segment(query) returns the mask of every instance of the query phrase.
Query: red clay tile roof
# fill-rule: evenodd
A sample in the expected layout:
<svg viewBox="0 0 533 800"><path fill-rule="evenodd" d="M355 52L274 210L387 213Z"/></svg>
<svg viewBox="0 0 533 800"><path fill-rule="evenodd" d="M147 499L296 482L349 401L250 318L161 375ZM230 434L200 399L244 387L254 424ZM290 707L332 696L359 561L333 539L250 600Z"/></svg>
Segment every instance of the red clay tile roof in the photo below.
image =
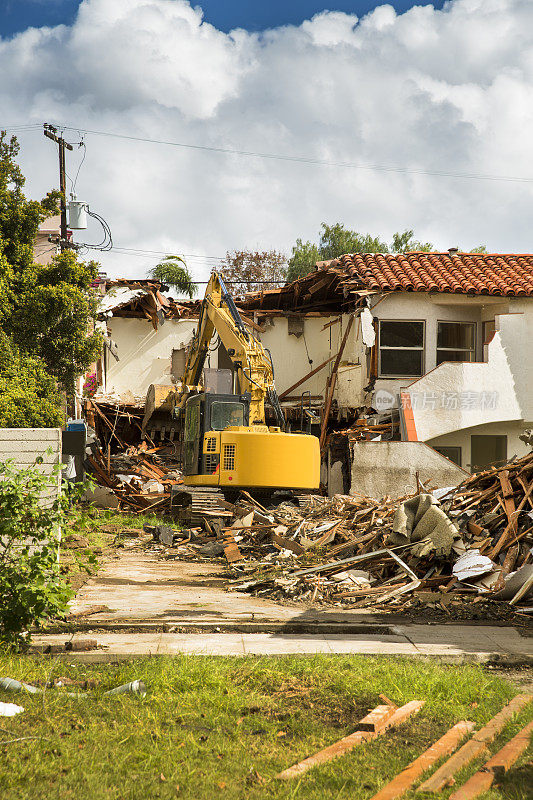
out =
<svg viewBox="0 0 533 800"><path fill-rule="evenodd" d="M518 296L533 296L533 254L491 254L412 252L404 254L347 254L333 260L318 263L319 269L335 269L343 272L363 288L378 291L448 292L462 294Z"/></svg>

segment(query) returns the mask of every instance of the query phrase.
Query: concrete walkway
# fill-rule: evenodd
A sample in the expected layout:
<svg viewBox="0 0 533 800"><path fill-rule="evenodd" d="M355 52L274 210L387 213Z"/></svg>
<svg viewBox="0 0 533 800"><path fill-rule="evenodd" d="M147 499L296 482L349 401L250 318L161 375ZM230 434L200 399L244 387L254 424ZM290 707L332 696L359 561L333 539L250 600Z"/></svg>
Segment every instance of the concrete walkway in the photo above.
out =
<svg viewBox="0 0 533 800"><path fill-rule="evenodd" d="M72 636L74 640L97 639L98 649L91 652L70 652L64 656L70 660L93 662L136 657L184 653L208 655L273 655L315 653L349 653L438 657L453 661L480 661L521 662L533 660L533 639L508 626L412 624L393 624L371 611L348 611L283 605L243 593L228 591L223 569L219 564L204 562L165 561L148 552L137 549L118 553L106 561L97 575L82 587L71 607L72 613L84 615L68 625L68 631L35 636L33 640L38 647L63 643ZM105 606L106 610L88 614L96 606Z"/></svg>
<svg viewBox="0 0 533 800"><path fill-rule="evenodd" d="M330 634L324 633L295 635L279 633L185 633L76 633L73 637L75 641L97 638L98 649L91 652L70 652L64 655L69 660L97 662L144 656L173 655L181 653L214 656L274 655L332 653L422 657L438 657L451 662L482 662L521 663L533 661L532 639L521 636L514 628L462 626L394 625L388 633L360 634ZM33 638L34 645L63 644L69 637L64 633L37 636Z"/></svg>

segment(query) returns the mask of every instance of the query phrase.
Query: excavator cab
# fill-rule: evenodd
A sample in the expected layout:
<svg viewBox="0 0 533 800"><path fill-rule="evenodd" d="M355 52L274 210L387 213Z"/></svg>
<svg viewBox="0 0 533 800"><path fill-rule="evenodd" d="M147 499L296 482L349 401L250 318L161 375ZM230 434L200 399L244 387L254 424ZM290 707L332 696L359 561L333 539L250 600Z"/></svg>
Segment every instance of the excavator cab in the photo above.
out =
<svg viewBox="0 0 533 800"><path fill-rule="evenodd" d="M219 453L215 453L210 449L205 452L204 441L206 433L222 431L229 427L239 427L248 426L249 422L250 395L246 393L241 395L209 393L199 393L188 398L185 405L185 416L183 450L183 457L184 475L213 475L219 467ZM216 437L207 437L207 448L212 448L209 440Z"/></svg>

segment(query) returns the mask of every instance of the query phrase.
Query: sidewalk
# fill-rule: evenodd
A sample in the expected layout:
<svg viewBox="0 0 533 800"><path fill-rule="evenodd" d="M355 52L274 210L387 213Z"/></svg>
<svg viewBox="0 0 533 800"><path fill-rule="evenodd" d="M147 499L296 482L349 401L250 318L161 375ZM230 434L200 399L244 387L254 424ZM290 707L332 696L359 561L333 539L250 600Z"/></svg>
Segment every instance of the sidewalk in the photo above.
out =
<svg viewBox="0 0 533 800"><path fill-rule="evenodd" d="M124 551L107 560L98 574L82 587L71 607L73 613L88 615L71 621L64 631L34 636L33 643L39 647L63 643L72 637L76 640L97 639L99 649L88 652L68 652L63 656L73 661L95 662L137 657L184 653L208 655L268 655L336 653L443 658L451 662L469 661L515 663L533 662L533 638L523 635L514 627L473 624L398 624L372 612L287 606L239 592L228 592L221 565L205 562L164 561L142 550ZM107 610L88 614L96 606L104 606Z"/></svg>
<svg viewBox="0 0 533 800"><path fill-rule="evenodd" d="M89 652L68 652L62 656L70 661L103 662L143 656L174 655L181 653L213 656L280 655L297 654L332 653L424 657L438 657L451 662L533 663L532 639L523 637L513 628L503 627L398 625L390 627L391 633L382 633L350 635L321 633L296 635L279 633L139 633L74 633L74 642L96 638L99 649ZM36 636L33 640L35 645L62 644L70 637L63 633Z"/></svg>

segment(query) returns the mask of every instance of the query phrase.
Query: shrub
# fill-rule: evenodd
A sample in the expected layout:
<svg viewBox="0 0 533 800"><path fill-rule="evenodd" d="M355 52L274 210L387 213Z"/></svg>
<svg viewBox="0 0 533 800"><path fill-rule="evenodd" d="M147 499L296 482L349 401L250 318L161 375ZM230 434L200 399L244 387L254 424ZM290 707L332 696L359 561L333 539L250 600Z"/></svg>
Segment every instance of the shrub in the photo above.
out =
<svg viewBox="0 0 533 800"><path fill-rule="evenodd" d="M0 329L0 427L14 428L21 427L57 427L62 424L62 413L60 405L60 397L56 381L46 370L44 363L38 357L30 357L20 353L4 333Z"/></svg>
<svg viewBox="0 0 533 800"><path fill-rule="evenodd" d="M57 480L57 472L51 476L44 476L37 465L44 460L38 457L35 465L20 469L11 461L0 463L0 642L12 649L18 649L29 641L28 628L33 625L38 626L48 618L63 613L73 593L69 585L64 581L59 572L58 551L60 526L63 517L65 500L62 496L44 508L40 503L40 499L50 492Z"/></svg>

